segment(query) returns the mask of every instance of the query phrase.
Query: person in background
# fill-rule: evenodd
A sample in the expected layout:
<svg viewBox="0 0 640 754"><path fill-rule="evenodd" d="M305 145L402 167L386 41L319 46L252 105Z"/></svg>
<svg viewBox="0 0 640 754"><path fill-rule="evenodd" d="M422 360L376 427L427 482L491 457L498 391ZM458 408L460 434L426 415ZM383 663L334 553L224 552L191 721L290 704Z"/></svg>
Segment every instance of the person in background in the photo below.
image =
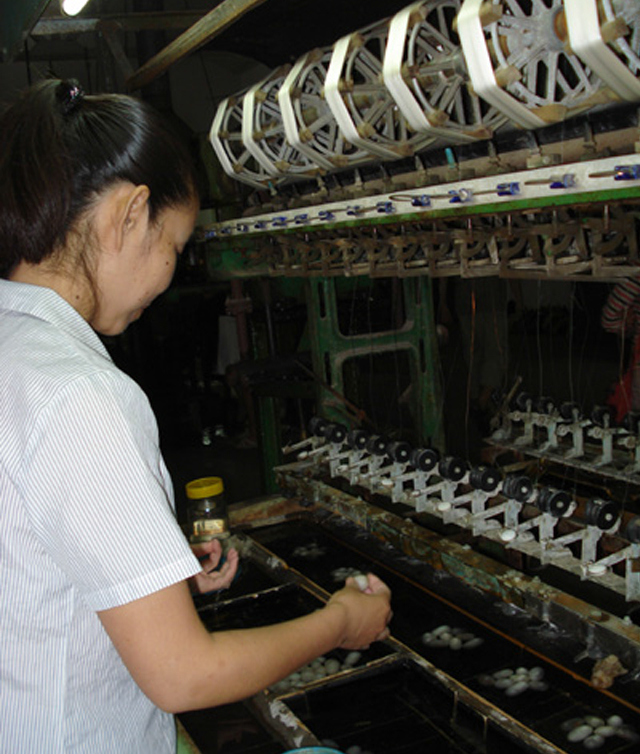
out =
<svg viewBox="0 0 640 754"><path fill-rule="evenodd" d="M76 81L47 80L34 85L0 117L0 547L0 750L4 754L173 753L177 741L172 713L231 702L253 694L334 647L360 648L387 637L391 595L386 585L370 573L364 590L352 578L319 610L294 620L260 628L208 633L195 610L187 581L204 590L228 586L237 569L237 553L230 551L221 570L206 574L175 520L172 484L159 450L157 426L148 401L136 383L117 368L99 338L123 332L170 283L177 259L192 233L198 209L197 182L187 151L156 113L140 100L119 95L85 96ZM207 558L205 572L217 566L221 548L214 543L197 553Z"/></svg>
<svg viewBox="0 0 640 754"><path fill-rule="evenodd" d="M627 341L631 343L628 359L623 359L623 363L627 362L626 367L620 370L620 377L607 401L616 411L615 421L620 422L628 412L640 410L640 279L629 278L616 283L611 290L603 307L601 315L601 323L604 330L619 335L623 344Z"/></svg>

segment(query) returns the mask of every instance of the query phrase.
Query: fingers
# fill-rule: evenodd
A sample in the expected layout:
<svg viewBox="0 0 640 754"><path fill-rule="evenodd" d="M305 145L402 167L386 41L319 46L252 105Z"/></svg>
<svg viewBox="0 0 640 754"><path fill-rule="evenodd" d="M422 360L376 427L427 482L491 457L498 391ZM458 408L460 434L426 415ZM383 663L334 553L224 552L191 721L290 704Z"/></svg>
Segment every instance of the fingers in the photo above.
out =
<svg viewBox="0 0 640 754"><path fill-rule="evenodd" d="M391 592L388 586L377 576L371 573L367 573L366 576L364 574L348 577L345 582L345 586L355 587L367 594L386 594L390 596Z"/></svg>
<svg viewBox="0 0 640 754"><path fill-rule="evenodd" d="M367 575L369 582L369 588L373 594L382 594L391 595L391 590L377 575L370 573Z"/></svg>
<svg viewBox="0 0 640 754"><path fill-rule="evenodd" d="M227 574L231 574L232 578L236 574L239 560L238 554L235 549L231 548L226 555L223 563L219 568L219 558L215 562L211 562L213 568L208 567L203 569L207 575L211 575L213 577L217 575L227 576ZM213 561L213 557L209 561Z"/></svg>
<svg viewBox="0 0 640 754"><path fill-rule="evenodd" d="M392 615L390 605L391 591L383 581L372 574L367 574L367 576L348 578L343 589L333 594L330 603L336 601L345 608L347 621L341 647L347 649L363 649L373 642L386 639L390 635L388 625Z"/></svg>
<svg viewBox="0 0 640 754"><path fill-rule="evenodd" d="M214 538L206 542L191 544L192 551L197 558L202 558L208 555L215 556L215 562L217 563L222 553L222 546L219 540Z"/></svg>
<svg viewBox="0 0 640 754"><path fill-rule="evenodd" d="M224 563L218 568L220 557L215 552L211 554L209 559L203 563L203 570L192 578L196 588L200 594L204 594L208 592L221 590L229 587L233 581L237 573L239 561L239 557L237 552L234 548L230 548L226 554Z"/></svg>
<svg viewBox="0 0 640 754"><path fill-rule="evenodd" d="M345 581L345 586L356 588L365 593L372 593L369 584L368 575L360 574L356 576L349 576Z"/></svg>
<svg viewBox="0 0 640 754"><path fill-rule="evenodd" d="M231 573L233 579L236 575L239 563L239 556L237 550L231 547L226 554L224 563L220 569L220 572Z"/></svg>

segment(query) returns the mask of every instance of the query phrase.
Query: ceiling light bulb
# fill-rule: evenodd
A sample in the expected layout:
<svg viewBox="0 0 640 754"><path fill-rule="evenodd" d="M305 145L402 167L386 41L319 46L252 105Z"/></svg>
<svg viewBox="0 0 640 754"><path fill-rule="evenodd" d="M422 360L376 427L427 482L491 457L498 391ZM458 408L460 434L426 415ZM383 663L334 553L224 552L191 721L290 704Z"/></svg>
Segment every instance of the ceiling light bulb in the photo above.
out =
<svg viewBox="0 0 640 754"><path fill-rule="evenodd" d="M84 7L87 4L88 0L62 0L61 5L62 10L66 15L73 16L77 15Z"/></svg>

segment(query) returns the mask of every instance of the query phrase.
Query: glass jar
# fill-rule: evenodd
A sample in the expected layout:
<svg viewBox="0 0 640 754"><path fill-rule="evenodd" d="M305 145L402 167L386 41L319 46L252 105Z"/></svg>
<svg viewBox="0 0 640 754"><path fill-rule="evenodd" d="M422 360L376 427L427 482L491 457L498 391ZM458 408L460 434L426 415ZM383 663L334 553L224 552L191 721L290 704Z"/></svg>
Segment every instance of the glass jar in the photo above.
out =
<svg viewBox="0 0 640 754"><path fill-rule="evenodd" d="M224 493L224 487L223 480L219 477L206 477L187 482L185 489L188 500L187 515L189 534L189 538L192 543L199 543L208 541L215 538L224 539L230 535L227 508Z"/></svg>

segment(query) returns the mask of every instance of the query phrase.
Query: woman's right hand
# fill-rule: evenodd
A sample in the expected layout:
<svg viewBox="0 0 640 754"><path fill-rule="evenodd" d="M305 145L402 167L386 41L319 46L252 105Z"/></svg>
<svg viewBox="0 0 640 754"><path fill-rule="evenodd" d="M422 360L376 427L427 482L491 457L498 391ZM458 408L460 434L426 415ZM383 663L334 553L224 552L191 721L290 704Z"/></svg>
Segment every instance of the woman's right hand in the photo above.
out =
<svg viewBox="0 0 640 754"><path fill-rule="evenodd" d="M334 594L323 608L294 619L271 625L210 633L197 612L185 581L179 582L141 598L98 613L108 634L134 679L146 695L163 710L174 713L226 704L243 699L262 690L318 657L338 647L346 649L364 649L374 642L389 637L388 623L391 617L389 588L377 577L369 574L363 591L355 579L347 579L345 587Z"/></svg>
<svg viewBox="0 0 640 754"><path fill-rule="evenodd" d="M326 607L342 608L345 618L345 624L343 638L339 646L344 649L366 649L372 642L387 639L390 633L388 626L392 616L390 603L391 597L391 591L383 581L372 573L367 574L368 584L364 590L359 587L355 579L351 577L346 580L345 587L332 595Z"/></svg>

